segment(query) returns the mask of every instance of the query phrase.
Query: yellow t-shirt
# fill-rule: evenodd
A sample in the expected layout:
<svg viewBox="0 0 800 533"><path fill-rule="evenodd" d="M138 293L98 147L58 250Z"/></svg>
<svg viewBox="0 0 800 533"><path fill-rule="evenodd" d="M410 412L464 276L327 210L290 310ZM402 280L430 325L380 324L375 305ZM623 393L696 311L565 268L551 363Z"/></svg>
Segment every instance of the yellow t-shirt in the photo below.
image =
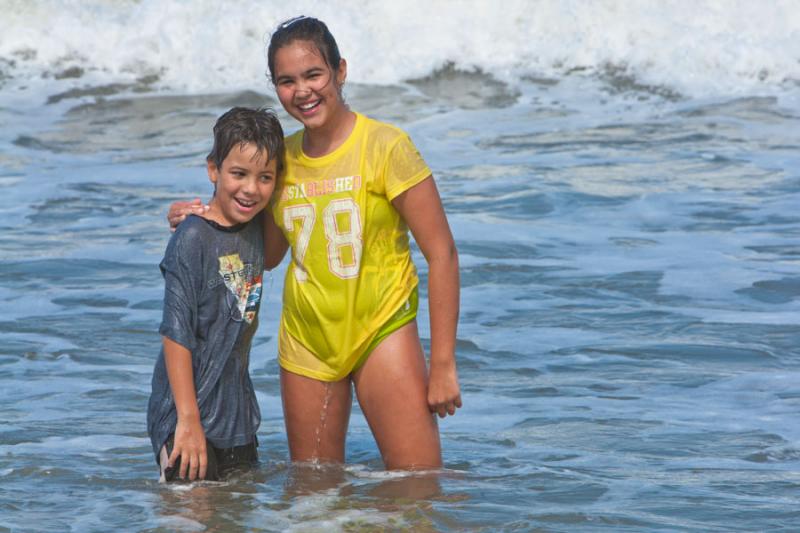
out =
<svg viewBox="0 0 800 533"><path fill-rule="evenodd" d="M316 158L307 157L302 150L303 130L286 138L286 171L279 189L274 193L273 216L291 246L292 259L285 278L281 328L311 352L322 364L308 364L279 355L280 366L292 372L327 381L341 379L349 373L382 325L406 302L418 279L410 254L408 228L390 201L432 174L408 136L402 130L356 113L356 124L348 139L332 153Z"/></svg>

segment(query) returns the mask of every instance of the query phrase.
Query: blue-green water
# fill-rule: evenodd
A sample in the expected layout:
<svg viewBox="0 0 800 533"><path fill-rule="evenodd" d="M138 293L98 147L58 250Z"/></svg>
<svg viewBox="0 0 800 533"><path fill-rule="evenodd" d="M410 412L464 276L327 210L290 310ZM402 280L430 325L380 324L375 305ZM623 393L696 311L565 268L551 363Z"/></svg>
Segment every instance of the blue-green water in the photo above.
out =
<svg viewBox="0 0 800 533"><path fill-rule="evenodd" d="M0 517L9 531L303 530L393 526L421 530L673 531L792 530L798 522L800 439L796 418L800 400L799 366L800 238L797 113L772 98L673 102L624 99L603 107L566 99L543 105L540 99L558 99L557 89L533 86L512 106L467 110L442 97L432 102L398 87L387 98L361 87L351 97L353 106L378 116L399 92L410 104L388 117L410 131L435 170L461 254L463 292L458 357L465 407L441 423L446 469L439 480L440 494L416 501L400 498L418 479L382 473L378 452L361 415L354 416L348 442L348 466L342 471L293 470L287 462L275 360L275 337L284 264L272 277L252 358L252 374L263 412L260 470L229 482L176 489L158 485L144 423L150 376L159 345L161 280L156 266L169 235L164 215L170 201L210 192L201 163L216 112L236 100L268 99L268 95L236 94L204 98L121 97L100 103L68 102L64 113L16 135L10 109L4 109L0 282ZM125 112L132 106L155 111L152 119ZM427 340L426 312L419 320Z"/></svg>
<svg viewBox="0 0 800 533"><path fill-rule="evenodd" d="M203 167L214 117L232 105L277 105L267 89L192 94L146 87L76 84L84 89L70 92L53 81L0 81L0 531L176 531L796 531L800 522L800 159L800 92L791 88L764 93L696 96L617 78L576 74L504 84L484 75L443 71L422 81L384 85L348 84L347 97L353 108L407 129L434 171L460 251L463 290L457 354L465 407L440 423L445 463L432 494L430 477L383 472L378 451L356 404L348 438L347 465L340 469L290 466L282 423L275 341L284 263L268 281L250 368L263 415L259 469L224 483L171 487L159 484L144 424L150 377L159 346L161 280L157 266L169 236L165 215L170 202L211 193ZM424 292L419 325L427 345L428 331ZM424 280L425 262L415 254ZM282 115L288 131L297 126Z"/></svg>

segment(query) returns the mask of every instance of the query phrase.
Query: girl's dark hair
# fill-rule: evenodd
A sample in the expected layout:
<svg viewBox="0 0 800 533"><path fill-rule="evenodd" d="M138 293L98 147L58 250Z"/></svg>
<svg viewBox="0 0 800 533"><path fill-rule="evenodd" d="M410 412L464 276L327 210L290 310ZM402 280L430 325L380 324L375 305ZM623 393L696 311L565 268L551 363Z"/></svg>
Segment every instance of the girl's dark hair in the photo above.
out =
<svg viewBox="0 0 800 533"><path fill-rule="evenodd" d="M259 152L266 150L270 161L275 159L277 163L277 175L281 175L285 165L284 134L279 121L274 111L268 108L255 109L242 107L234 107L222 115L217 121L213 129L214 137L214 145L206 159L221 169L223 162L234 146L252 143L257 147Z"/></svg>
<svg viewBox="0 0 800 533"><path fill-rule="evenodd" d="M328 65L335 73L339 66L341 57L336 41L324 22L312 17L300 16L288 20L278 25L271 37L267 52L270 77L273 83L275 82L275 53L281 48L297 40L309 41L313 43L320 52Z"/></svg>

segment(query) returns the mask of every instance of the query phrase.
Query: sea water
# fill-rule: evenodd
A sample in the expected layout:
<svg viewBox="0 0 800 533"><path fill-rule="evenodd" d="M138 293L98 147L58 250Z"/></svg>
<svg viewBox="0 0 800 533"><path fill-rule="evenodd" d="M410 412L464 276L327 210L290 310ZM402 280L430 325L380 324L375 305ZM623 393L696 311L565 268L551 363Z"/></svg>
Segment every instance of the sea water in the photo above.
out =
<svg viewBox="0 0 800 533"><path fill-rule="evenodd" d="M246 0L234 3L171 0L3 1L0 8L0 531L641 531L790 531L800 529L800 99L800 5L795 1L465 1L341 2ZM216 116L233 105L278 105L266 76L265 41L278 22L301 12L327 20L349 65L345 96L352 108L407 129L434 171L460 253L462 293L457 355L464 407L440 423L445 469L432 475L386 473L366 423L355 404L344 468L290 465L282 420L276 357L276 333L285 263L269 275L250 366L262 413L259 468L224 482L161 486L145 429L145 413L153 365L158 352L162 282L157 266L170 235L165 216L171 201L211 194L203 166ZM424 258L414 249L423 284L419 323L426 348L429 343ZM287 132L299 127L281 110Z"/></svg>

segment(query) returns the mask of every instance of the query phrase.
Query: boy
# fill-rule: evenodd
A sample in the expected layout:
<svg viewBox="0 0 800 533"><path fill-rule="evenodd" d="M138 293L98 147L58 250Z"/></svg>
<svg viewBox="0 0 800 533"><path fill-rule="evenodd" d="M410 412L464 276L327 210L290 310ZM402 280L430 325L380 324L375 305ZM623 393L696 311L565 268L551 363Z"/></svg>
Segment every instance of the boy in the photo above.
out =
<svg viewBox="0 0 800 533"><path fill-rule="evenodd" d="M147 417L148 431L164 482L176 478L217 480L227 469L257 463L256 433L260 423L260 413L248 369L250 347L257 325L264 257L261 212L267 205L284 166L283 134L279 121L271 110L258 110L236 107L221 116L214 127L214 146L207 158L207 171L216 190L204 217L191 216L179 226L170 241L160 267L165 280L163 320L159 329L164 346L155 365Z"/></svg>

